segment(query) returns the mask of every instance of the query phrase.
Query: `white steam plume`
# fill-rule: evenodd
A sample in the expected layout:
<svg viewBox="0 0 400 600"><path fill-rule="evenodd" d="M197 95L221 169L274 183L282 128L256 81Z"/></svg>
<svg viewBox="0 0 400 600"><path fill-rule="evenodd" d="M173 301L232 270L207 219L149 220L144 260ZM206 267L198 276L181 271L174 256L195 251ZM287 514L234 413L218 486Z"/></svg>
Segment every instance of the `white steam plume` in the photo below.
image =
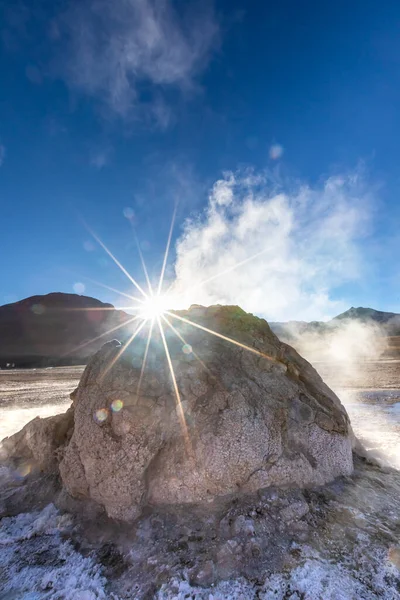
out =
<svg viewBox="0 0 400 600"><path fill-rule="evenodd" d="M285 333L279 337L292 345L307 359L320 369L320 363L326 363L332 372L325 372L333 387L337 387L339 381L346 387L351 384L363 387L361 379L365 377L368 361L375 361L385 352L387 345L387 339L384 329L378 324L372 321L365 322L350 319L336 322L332 321L326 324L322 324L315 330L300 329L294 324L285 324Z"/></svg>
<svg viewBox="0 0 400 600"><path fill-rule="evenodd" d="M359 277L362 270L362 261L359 247L361 239L367 235L372 203L360 175L330 177L321 186L313 188L307 185L298 185L287 190L279 187L264 174L230 172L214 184L210 194L208 206L203 214L187 222L183 235L177 242L176 279L174 290L183 304L238 304L244 309L271 320L299 319L304 320L323 320L333 316L348 307L345 302L332 298L335 287Z"/></svg>

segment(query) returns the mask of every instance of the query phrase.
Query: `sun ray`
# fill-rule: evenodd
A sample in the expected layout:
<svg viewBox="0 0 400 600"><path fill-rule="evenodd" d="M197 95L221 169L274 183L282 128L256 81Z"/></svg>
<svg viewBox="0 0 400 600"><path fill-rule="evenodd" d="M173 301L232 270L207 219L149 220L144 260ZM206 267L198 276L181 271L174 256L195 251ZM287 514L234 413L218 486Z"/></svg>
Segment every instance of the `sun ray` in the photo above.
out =
<svg viewBox="0 0 400 600"><path fill-rule="evenodd" d="M86 225L87 230L110 257L114 262L133 284L142 294L147 300L148 295L136 281L123 266L102 241L93 230Z"/></svg>
<svg viewBox="0 0 400 600"><path fill-rule="evenodd" d="M147 320L143 320L138 326L132 335L126 343L121 346L121 348L111 362L107 366L100 376L99 381L101 382L110 370L128 348L133 341L140 332L144 326ZM140 317L135 317L136 319Z"/></svg>
<svg viewBox="0 0 400 600"><path fill-rule="evenodd" d="M119 310L123 311L130 310L140 311L142 308L142 304L137 306L132 305L124 306L116 306L115 305L114 310ZM112 310L114 309L109 309Z"/></svg>
<svg viewBox="0 0 400 600"><path fill-rule="evenodd" d="M139 398L141 385L146 365L149 347L151 341L152 333L154 325L154 319L151 319L145 350L143 358L141 370L138 382L136 396L136 403L138 402Z"/></svg>
<svg viewBox="0 0 400 600"><path fill-rule="evenodd" d="M189 455L193 454L189 435L185 417L184 412L182 406L181 399L178 387L175 374L172 363L168 346L166 340L164 330L159 317L157 317L157 320L161 336L163 343L166 356L169 368L177 403L178 415L185 440L186 445Z"/></svg>
<svg viewBox="0 0 400 600"><path fill-rule="evenodd" d="M181 334L163 314L162 318L176 335L185 345L189 345L182 335ZM212 375L211 371L210 370L207 366L192 348L192 353L194 356L205 370Z"/></svg>
<svg viewBox="0 0 400 600"><path fill-rule="evenodd" d="M63 355L63 356L67 356L73 352L75 352L79 350L109 334L123 327L128 325L134 321L139 317L137 316L134 317L104 332L98 336L87 341L75 347Z"/></svg>
<svg viewBox="0 0 400 600"><path fill-rule="evenodd" d="M226 341L227 341L244 349L260 356L274 362L278 362L275 358L268 355L254 348L252 348L244 344L226 336L203 326L197 323L195 323L185 318L168 311L166 311L166 314L183 322L193 326Z"/></svg>
<svg viewBox="0 0 400 600"><path fill-rule="evenodd" d="M132 226L134 236L141 263L143 269L147 284L150 296L154 295L151 282L149 276L142 252L134 227Z"/></svg>
<svg viewBox="0 0 400 600"><path fill-rule="evenodd" d="M177 204L175 204L168 237L162 268L161 272L157 291L157 295L161 294L165 272L171 241L175 221L177 209Z"/></svg>
<svg viewBox="0 0 400 600"><path fill-rule="evenodd" d="M75 312L102 311L106 311L127 310L140 310L142 306L136 306L131 305L127 306L123 306L103 307L85 307L87 308L80 307L68 307L57 309L50 309L53 310L58 310L70 312L70 311Z"/></svg>
<svg viewBox="0 0 400 600"><path fill-rule="evenodd" d="M139 303L143 304L144 300L128 294L117 289L97 281L85 276L80 277L94 284L116 293L127 298Z"/></svg>

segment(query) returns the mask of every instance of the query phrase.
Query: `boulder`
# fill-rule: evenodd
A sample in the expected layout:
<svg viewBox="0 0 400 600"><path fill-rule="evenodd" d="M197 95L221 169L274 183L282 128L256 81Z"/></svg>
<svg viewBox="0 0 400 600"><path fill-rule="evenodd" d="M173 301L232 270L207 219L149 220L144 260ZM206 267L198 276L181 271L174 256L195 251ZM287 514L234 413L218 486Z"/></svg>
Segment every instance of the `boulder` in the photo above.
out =
<svg viewBox="0 0 400 600"><path fill-rule="evenodd" d="M162 320L168 351L166 355L163 338L155 323L144 370L142 368L147 340L146 326L129 347L114 341L107 344L92 357L74 394L74 423L73 434L63 453L60 469L63 485L73 498L90 499L102 506L110 517L128 521L137 518L145 505L154 505L210 502L226 494L255 491L268 486L303 487L324 484L338 476L352 474L352 434L347 413L337 397L324 383L314 368L290 347L280 342L265 321L248 314L237 307L196 307L167 316L175 330Z"/></svg>

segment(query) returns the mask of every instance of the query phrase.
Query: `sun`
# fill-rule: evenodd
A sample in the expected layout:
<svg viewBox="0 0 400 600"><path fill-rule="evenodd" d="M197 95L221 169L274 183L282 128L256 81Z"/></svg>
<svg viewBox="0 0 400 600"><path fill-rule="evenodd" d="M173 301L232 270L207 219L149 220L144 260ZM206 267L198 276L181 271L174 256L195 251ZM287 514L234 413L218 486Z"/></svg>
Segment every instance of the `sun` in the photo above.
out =
<svg viewBox="0 0 400 600"><path fill-rule="evenodd" d="M160 318L171 306L169 297L165 295L158 294L156 295L150 295L145 299L140 307L138 315L143 319L146 320L154 320Z"/></svg>

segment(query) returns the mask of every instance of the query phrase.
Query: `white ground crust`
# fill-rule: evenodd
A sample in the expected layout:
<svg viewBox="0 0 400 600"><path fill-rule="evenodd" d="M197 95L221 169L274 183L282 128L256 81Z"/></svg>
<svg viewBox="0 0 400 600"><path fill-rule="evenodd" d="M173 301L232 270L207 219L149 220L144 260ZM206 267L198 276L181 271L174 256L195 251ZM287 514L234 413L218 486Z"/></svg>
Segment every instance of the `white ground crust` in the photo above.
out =
<svg viewBox="0 0 400 600"><path fill-rule="evenodd" d="M302 552L304 561L302 565L287 573L275 574L266 578L264 585L256 587L243 579L232 581L223 582L212 588L206 589L192 586L185 580L174 580L163 586L157 596L157 600L288 600L374 600L378 598L384 600L399 600L400 594L395 587L385 582L385 576L396 577L396 568L382 557L381 568L375 569L370 565L372 572L361 574L354 571L350 565L340 564L333 564L329 561L322 558L304 546Z"/></svg>
<svg viewBox="0 0 400 600"><path fill-rule="evenodd" d="M67 532L71 526L69 515L60 515L53 505L48 505L43 511L2 519L0 530L0 589L3 598L23 600L121 600L107 590L107 582L101 572L101 566L92 559L83 557L73 549L70 543L62 540L62 531ZM264 584L256 586L242 579L224 582L209 588L192 587L187 581L174 579L163 585L156 597L157 600L276 600L373 600L378 597L384 600L400 600L399 583L400 573L378 546L375 551L370 547L371 540L366 536L356 542L353 556L343 556L336 562L324 558L308 545L298 546L300 557L298 566L290 571L266 577ZM40 558L41 553L54 553L53 566L49 568L47 555L47 566L41 566L32 557L32 564L27 564L27 556ZM28 542L34 545L34 552L28 555L23 549Z"/></svg>
<svg viewBox="0 0 400 600"><path fill-rule="evenodd" d="M18 600L40 600L44 599L61 600L107 600L113 598L104 591L106 580L101 576L101 567L91 559L83 557L73 549L70 543L62 540L61 533L70 525L68 516L59 514L53 505L48 505L42 512L22 514L12 518L4 518L1 523L0 534L0 590L6 598ZM36 557L50 551L54 553L54 567L36 565L28 565L26 560L19 560L20 550L28 540L34 541Z"/></svg>

